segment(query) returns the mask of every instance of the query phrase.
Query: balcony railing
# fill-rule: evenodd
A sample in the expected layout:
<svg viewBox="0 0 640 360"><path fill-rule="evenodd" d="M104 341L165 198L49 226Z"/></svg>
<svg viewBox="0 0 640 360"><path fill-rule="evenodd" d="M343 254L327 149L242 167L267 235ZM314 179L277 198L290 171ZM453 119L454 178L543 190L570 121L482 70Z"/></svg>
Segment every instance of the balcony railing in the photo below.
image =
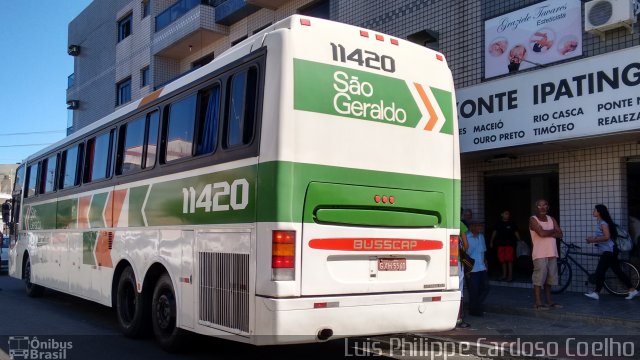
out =
<svg viewBox="0 0 640 360"><path fill-rule="evenodd" d="M68 76L68 85L67 89L69 89L74 86L75 80L75 73L73 73Z"/></svg>
<svg viewBox="0 0 640 360"><path fill-rule="evenodd" d="M155 31L157 32L163 29L188 12L192 9L199 5L206 5L215 7L225 0L179 0L174 4L155 17Z"/></svg>

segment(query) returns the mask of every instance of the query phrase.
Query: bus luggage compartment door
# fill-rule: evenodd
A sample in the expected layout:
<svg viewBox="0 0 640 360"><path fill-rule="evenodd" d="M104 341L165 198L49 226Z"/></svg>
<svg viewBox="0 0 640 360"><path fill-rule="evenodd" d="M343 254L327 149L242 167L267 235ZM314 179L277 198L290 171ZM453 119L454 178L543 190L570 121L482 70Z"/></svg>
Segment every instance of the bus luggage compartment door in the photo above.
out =
<svg viewBox="0 0 640 360"><path fill-rule="evenodd" d="M315 295L440 290L445 289L448 266L448 231L445 227L446 202L444 194L436 192L313 182L307 188L304 207L302 239L301 295Z"/></svg>

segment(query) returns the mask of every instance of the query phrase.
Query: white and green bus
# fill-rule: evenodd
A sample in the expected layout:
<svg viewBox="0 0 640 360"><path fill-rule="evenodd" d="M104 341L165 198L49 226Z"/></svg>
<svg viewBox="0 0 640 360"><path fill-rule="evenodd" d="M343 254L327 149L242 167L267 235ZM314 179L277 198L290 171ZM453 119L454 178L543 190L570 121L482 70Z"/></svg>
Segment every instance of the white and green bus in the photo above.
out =
<svg viewBox="0 0 640 360"><path fill-rule="evenodd" d="M238 44L209 63L27 158L19 168L13 195L13 234L10 255L10 275L25 280L27 295L39 296L46 287L114 307L124 335L135 337L150 329L164 348L176 347L185 331L214 336L229 336L239 341L260 344L324 341L331 338L390 333L448 330L454 327L459 304L457 253L460 195L459 146L452 75L442 54L391 36L339 23L296 15L281 21Z"/></svg>

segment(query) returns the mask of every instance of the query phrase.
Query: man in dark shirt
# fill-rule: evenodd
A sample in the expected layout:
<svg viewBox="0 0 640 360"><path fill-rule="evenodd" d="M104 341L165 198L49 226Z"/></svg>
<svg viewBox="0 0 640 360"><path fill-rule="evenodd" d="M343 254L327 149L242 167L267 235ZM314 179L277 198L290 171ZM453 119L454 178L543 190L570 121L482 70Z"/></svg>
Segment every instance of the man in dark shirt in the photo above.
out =
<svg viewBox="0 0 640 360"><path fill-rule="evenodd" d="M510 213L508 210L504 210L501 214L501 220L496 223L490 241L490 246L492 249L496 245L498 259L502 267L502 275L500 280L512 281L513 277L513 266L515 247L520 238L515 223L510 218Z"/></svg>

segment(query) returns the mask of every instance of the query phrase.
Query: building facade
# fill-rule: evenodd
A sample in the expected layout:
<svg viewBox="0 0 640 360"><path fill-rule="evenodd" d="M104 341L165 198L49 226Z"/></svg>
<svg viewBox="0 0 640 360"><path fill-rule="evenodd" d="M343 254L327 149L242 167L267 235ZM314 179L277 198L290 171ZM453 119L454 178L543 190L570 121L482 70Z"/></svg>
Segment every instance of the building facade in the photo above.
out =
<svg viewBox="0 0 640 360"><path fill-rule="evenodd" d="M69 133L75 131L209 61L242 40L267 26L295 13L327 18L411 40L443 52L453 72L457 93L462 159L462 207L473 211L474 217L484 221L488 239L501 210L510 210L522 236L530 242L527 224L535 200L544 197L550 201L552 215L559 220L566 240L583 246L586 252L595 252L583 242L594 231L593 206L601 202L608 206L615 221L628 228L637 240L640 233L640 145L638 141L640 100L636 95L640 78L640 32L632 0L545 0L471 0L467 1L419 0L95 0L69 24L69 54L75 57L74 73L70 78L67 98L70 111ZM591 22L591 15L608 15L624 14L604 24ZM519 264L521 286L528 286L528 262ZM580 260L591 270L595 269L597 257L584 256ZM586 289L578 273L571 289L578 292ZM637 257L637 248L628 255Z"/></svg>

